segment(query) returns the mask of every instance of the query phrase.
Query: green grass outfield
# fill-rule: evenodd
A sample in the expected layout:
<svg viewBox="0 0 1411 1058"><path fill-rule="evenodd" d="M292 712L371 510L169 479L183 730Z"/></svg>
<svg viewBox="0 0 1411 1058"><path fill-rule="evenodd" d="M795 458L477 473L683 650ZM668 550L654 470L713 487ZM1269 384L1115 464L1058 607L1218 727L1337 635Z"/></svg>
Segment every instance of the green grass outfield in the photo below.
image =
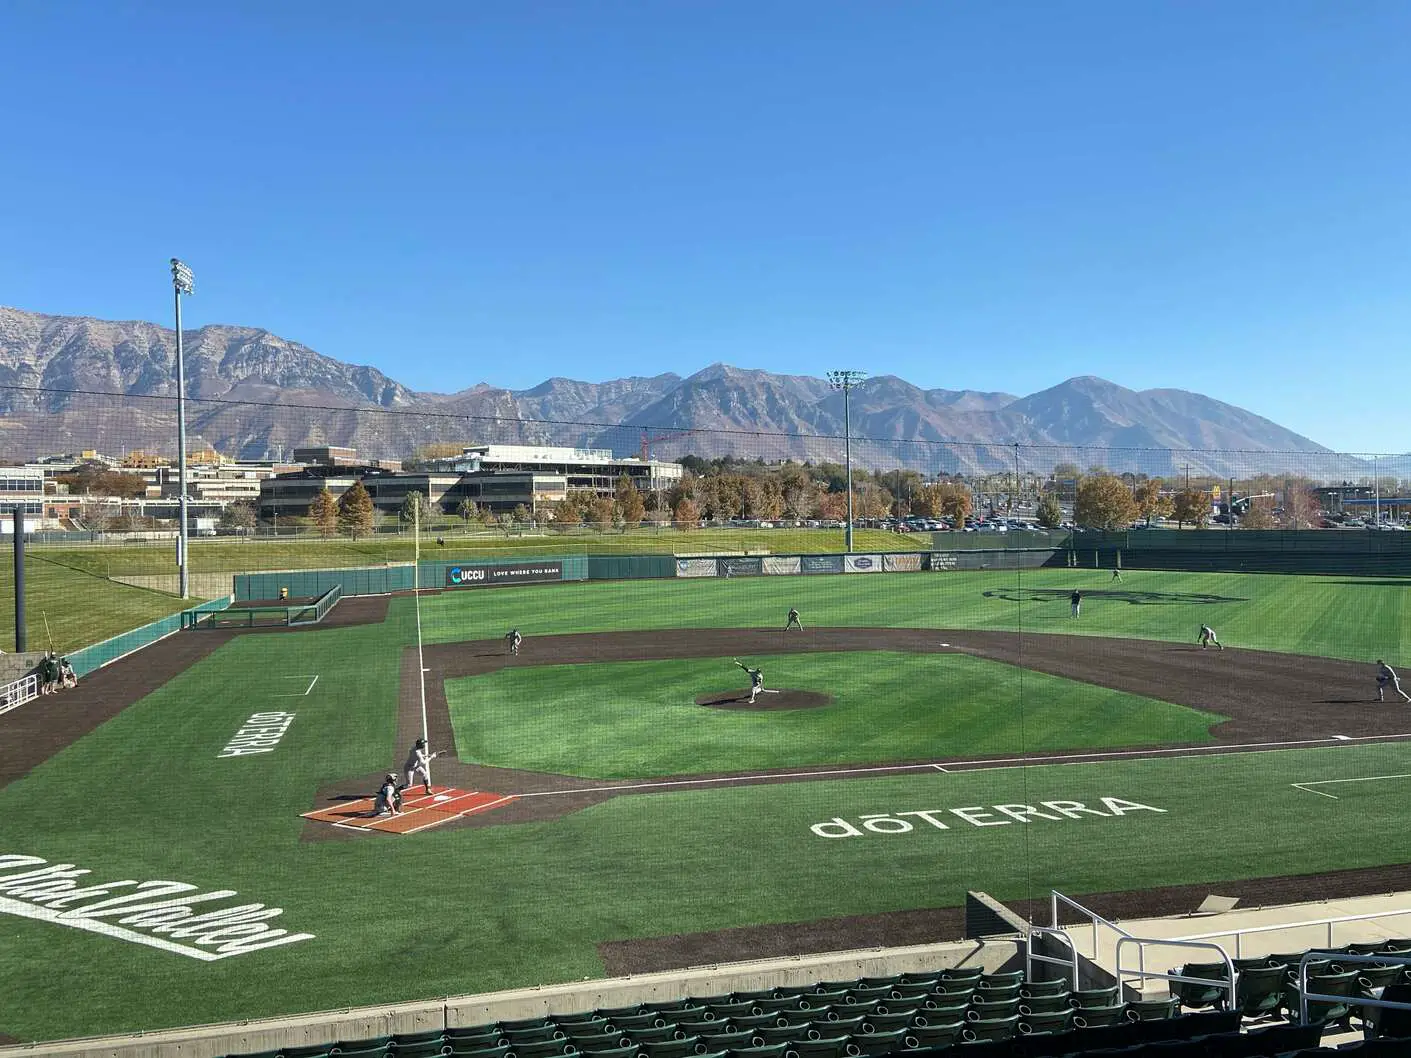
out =
<svg viewBox="0 0 1411 1058"><path fill-rule="evenodd" d="M0 1033L35 1039L132 1030L503 989L601 975L600 942L959 904L966 889L983 889L1002 899L1206 882L1406 862L1411 849L1401 837L1411 746L1346 744L1337 748L865 778L625 795L552 822L312 843L299 840L316 790L330 781L399 765L407 747L393 744L400 650L415 637L412 600L395 599L386 625L240 637L0 793L0 855L29 855L91 871L84 882L170 879L284 909L276 924L315 939L207 963L59 924L0 914ZM1066 603L1012 601L1018 590L1104 585L1101 573L1056 571L1033 574L914 574L494 589L427 597L423 615L440 638L573 629L779 623L792 599L810 623L917 624L1026 628L1192 640L1203 614L1232 644L1352 657L1391 655L1404 643L1398 587L1323 578L1130 574L1122 588L1147 594L1144 604L1089 600L1081 621L1065 619ZM296 714L276 749L263 755L218 760L218 752L253 713L276 708ZM1164 810L1066 814L1043 801L1076 802L1101 810L1104 796ZM1291 783L1350 778L1335 800L1293 788ZM1017 823L998 807L1031 806L1051 817ZM1215 603L1181 598L1202 593L1238 601Z"/></svg>
<svg viewBox="0 0 1411 1058"><path fill-rule="evenodd" d="M984 755L1209 741L1209 728L1225 717L958 654L849 653L751 656L768 673L768 686L833 693L835 699L825 707L776 712L712 709L694 705L694 695L727 691L749 684L729 658L520 667L448 682L447 694L461 760L497 766L607 779L914 760L956 753Z"/></svg>
<svg viewBox="0 0 1411 1058"><path fill-rule="evenodd" d="M1220 573L1127 572L1118 584L1103 570L1040 569L1019 571L869 574L588 582L539 587L472 589L472 602L453 591L423 599L424 630L428 643L497 638L515 626L531 639L535 634L704 627L783 627L788 608L796 605L806 626L962 628L1140 638L1194 643L1201 623L1210 624L1228 645L1359 660L1411 661L1411 593L1401 580L1342 577ZM1069 618L1068 592L1075 586L1088 593L1079 620Z"/></svg>

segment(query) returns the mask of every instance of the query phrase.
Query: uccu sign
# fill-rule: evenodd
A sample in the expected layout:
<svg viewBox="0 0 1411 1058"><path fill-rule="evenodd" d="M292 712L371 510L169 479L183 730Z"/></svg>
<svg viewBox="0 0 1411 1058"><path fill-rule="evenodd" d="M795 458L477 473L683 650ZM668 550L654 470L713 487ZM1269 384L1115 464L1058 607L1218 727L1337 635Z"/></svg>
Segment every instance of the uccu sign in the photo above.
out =
<svg viewBox="0 0 1411 1058"><path fill-rule="evenodd" d="M311 939L315 935L272 927L269 923L284 912L260 903L235 903L236 890L199 891L198 885L166 880L91 882L91 870L26 855L0 854L0 912L88 931L204 961L212 961Z"/></svg>

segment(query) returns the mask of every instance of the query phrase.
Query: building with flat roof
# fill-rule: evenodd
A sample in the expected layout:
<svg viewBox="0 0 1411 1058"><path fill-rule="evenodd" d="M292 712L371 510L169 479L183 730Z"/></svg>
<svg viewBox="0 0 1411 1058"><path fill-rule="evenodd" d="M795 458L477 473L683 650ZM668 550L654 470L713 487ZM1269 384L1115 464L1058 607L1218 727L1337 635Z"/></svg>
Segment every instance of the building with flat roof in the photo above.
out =
<svg viewBox="0 0 1411 1058"><path fill-rule="evenodd" d="M569 489L591 490L601 495L613 495L619 478L625 474L641 492L669 489L681 481L684 471L680 464L633 457L616 457L610 450L577 448L565 446L486 444L465 447L459 456L429 461L428 466L465 473L541 472L564 476Z"/></svg>

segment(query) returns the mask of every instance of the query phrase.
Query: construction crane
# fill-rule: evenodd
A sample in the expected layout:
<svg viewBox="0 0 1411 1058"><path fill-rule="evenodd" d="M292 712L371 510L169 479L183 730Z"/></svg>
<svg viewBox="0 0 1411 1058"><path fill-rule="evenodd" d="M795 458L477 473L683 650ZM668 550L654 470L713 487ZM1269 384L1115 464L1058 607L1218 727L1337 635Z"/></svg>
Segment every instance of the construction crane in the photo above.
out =
<svg viewBox="0 0 1411 1058"><path fill-rule="evenodd" d="M685 429L651 436L644 429L641 434L640 459L644 464L650 461L650 445L658 441L678 439L692 434L698 431L692 429Z"/></svg>

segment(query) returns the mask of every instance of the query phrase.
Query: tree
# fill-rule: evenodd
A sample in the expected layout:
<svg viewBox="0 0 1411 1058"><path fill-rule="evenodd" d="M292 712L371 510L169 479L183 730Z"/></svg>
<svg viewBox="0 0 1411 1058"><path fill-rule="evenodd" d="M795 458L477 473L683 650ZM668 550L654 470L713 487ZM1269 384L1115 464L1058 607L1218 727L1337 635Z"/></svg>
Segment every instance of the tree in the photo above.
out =
<svg viewBox="0 0 1411 1058"><path fill-rule="evenodd" d="M88 499L79 504L79 520L85 529L95 532L101 532L111 527L120 511L118 507L95 500Z"/></svg>
<svg viewBox="0 0 1411 1058"><path fill-rule="evenodd" d="M501 530L505 533L506 537L511 536L516 524L516 520L512 512L502 512L497 515L497 522Z"/></svg>
<svg viewBox="0 0 1411 1058"><path fill-rule="evenodd" d="M578 501L574 494L570 492L565 498L554 505L551 512L551 522L552 528L558 531L564 531L582 524L582 511Z"/></svg>
<svg viewBox="0 0 1411 1058"><path fill-rule="evenodd" d="M937 484L941 515L949 520L957 527L962 527L971 510L971 495L965 487L951 482Z"/></svg>
<svg viewBox="0 0 1411 1058"><path fill-rule="evenodd" d="M1266 530L1275 528L1276 524L1272 511L1272 502L1267 497L1249 501L1238 521L1241 528L1253 530Z"/></svg>
<svg viewBox="0 0 1411 1058"><path fill-rule="evenodd" d="M457 515L461 517L468 528L469 522L478 518L479 512L477 504L473 501L467 498L462 500L456 508Z"/></svg>
<svg viewBox="0 0 1411 1058"><path fill-rule="evenodd" d="M341 514L339 502L326 487L314 498L310 508L310 520L322 536L326 538L334 535L339 529Z"/></svg>
<svg viewBox="0 0 1411 1058"><path fill-rule="evenodd" d="M1182 527L1187 522L1191 522L1197 528L1203 528L1209 518L1211 505L1209 497L1201 490L1190 488L1177 493L1173 500L1172 515Z"/></svg>
<svg viewBox="0 0 1411 1058"><path fill-rule="evenodd" d="M371 498L361 481L357 481L341 495L338 501L338 524L340 529L348 534L354 539L371 532L374 524L374 508Z"/></svg>
<svg viewBox="0 0 1411 1058"><path fill-rule="evenodd" d="M1075 507L1075 520L1079 525L1089 528L1109 531L1128 527L1137 516L1138 506L1128 486L1117 477L1105 473L1086 478L1078 486Z"/></svg>
<svg viewBox="0 0 1411 1058"><path fill-rule="evenodd" d="M1036 517L1039 525L1046 529L1057 529L1063 521L1063 512L1058 498L1052 494L1047 494L1041 500L1036 510Z"/></svg>
<svg viewBox="0 0 1411 1058"><path fill-rule="evenodd" d="M527 505L523 504L517 504L512 511L512 516L515 523L521 525L527 525L533 520L531 512Z"/></svg>
<svg viewBox="0 0 1411 1058"><path fill-rule="evenodd" d="M682 529L692 529L698 526L700 518L700 510L690 497L682 497L673 509L673 521Z"/></svg>
<svg viewBox="0 0 1411 1058"><path fill-rule="evenodd" d="M624 473L618 479L615 492L615 514L625 528L634 527L640 524L645 514L645 506L639 491L629 475Z"/></svg>
<svg viewBox="0 0 1411 1058"><path fill-rule="evenodd" d="M249 501L237 501L228 505L222 510L219 522L220 527L244 533L254 530L257 520L255 505Z"/></svg>
<svg viewBox="0 0 1411 1058"><path fill-rule="evenodd" d="M585 510L585 516L589 523L603 533L612 526L616 508L614 499L602 496L593 496Z"/></svg>
<svg viewBox="0 0 1411 1058"><path fill-rule="evenodd" d="M925 518L941 518L941 487L933 482L919 486L911 498L910 507L910 512L914 515Z"/></svg>
<svg viewBox="0 0 1411 1058"><path fill-rule="evenodd" d="M429 525L436 512L429 500L418 490L411 490L406 494L399 513L401 520L409 524L418 524L424 528Z"/></svg>
<svg viewBox="0 0 1411 1058"><path fill-rule="evenodd" d="M1153 478L1136 485L1135 498L1139 514L1149 526L1155 518L1170 516L1172 509L1171 499L1163 494L1163 481L1159 478Z"/></svg>

